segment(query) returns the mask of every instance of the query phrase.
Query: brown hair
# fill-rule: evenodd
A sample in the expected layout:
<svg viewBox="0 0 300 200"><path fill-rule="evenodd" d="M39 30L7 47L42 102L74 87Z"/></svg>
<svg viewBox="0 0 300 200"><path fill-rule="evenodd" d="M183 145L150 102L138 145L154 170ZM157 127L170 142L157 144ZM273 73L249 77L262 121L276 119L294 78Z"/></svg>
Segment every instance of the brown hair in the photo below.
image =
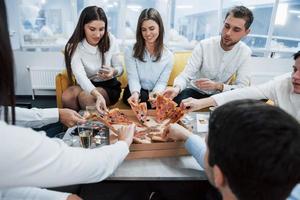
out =
<svg viewBox="0 0 300 200"><path fill-rule="evenodd" d="M1 37L0 44L0 104L4 109L4 118L7 123L9 121L8 116L9 110L8 108L10 105L11 109L11 116L12 124L15 124L15 101L14 78L14 71L13 67L14 67L13 55L11 46L10 41L8 29L6 9L4 0L0 0L0 39Z"/></svg>
<svg viewBox="0 0 300 200"><path fill-rule="evenodd" d="M138 59L141 61L146 62L144 61L145 45L145 41L142 35L142 23L146 20L152 20L156 22L158 24L159 28L159 35L156 41L155 48L155 58L156 56L155 62L159 60L160 60L161 56L162 56L163 46L164 28L161 16L157 10L153 8L148 8L150 9L144 9L141 13L138 20L136 32L136 42L133 48L133 57Z"/></svg>
<svg viewBox="0 0 300 200"><path fill-rule="evenodd" d="M227 12L225 19L231 14L232 14L232 16L236 18L240 18L245 20L245 25L244 25L246 30L249 29L254 19L253 14L251 10L244 6L236 6Z"/></svg>
<svg viewBox="0 0 300 200"><path fill-rule="evenodd" d="M75 29L71 37L67 43L65 47L65 60L69 81L69 85L73 85L72 77L71 60L79 42L83 40L85 38L84 25L94 20L100 20L104 22L105 24L105 32L103 36L98 44L98 48L102 55L102 61L101 65L105 63L104 57L104 53L108 51L110 47L110 41L108 36L107 27L107 18L105 13L103 9L99 7L95 6L91 6L84 8L83 11L82 11Z"/></svg>

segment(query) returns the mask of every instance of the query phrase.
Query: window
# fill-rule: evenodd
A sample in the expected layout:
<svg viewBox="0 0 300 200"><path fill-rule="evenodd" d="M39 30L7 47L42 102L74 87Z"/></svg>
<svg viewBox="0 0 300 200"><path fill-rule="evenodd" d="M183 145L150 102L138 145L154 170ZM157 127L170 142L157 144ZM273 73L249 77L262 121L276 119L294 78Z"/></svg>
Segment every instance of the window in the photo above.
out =
<svg viewBox="0 0 300 200"><path fill-rule="evenodd" d="M170 46L174 49L193 49L197 42L197 41L213 36L218 35L219 31L220 21L218 17L218 9L220 4L219 0L212 0L208 1L202 0L187 0L183 1L173 1L172 9L174 14L172 16L171 21L171 25L169 42Z"/></svg>
<svg viewBox="0 0 300 200"><path fill-rule="evenodd" d="M270 52L279 52L276 54L280 57L287 56L297 52L300 48L300 2L295 0L293 1L286 1L280 0L278 5L277 12L275 20L273 34L270 46Z"/></svg>
<svg viewBox="0 0 300 200"><path fill-rule="evenodd" d="M251 30L249 34L243 40L252 50L254 55L261 56L263 56L266 51L266 45L268 36L268 32L270 27L272 13L274 2L274 0L267 0L257 1L243 0L241 1L232 0L228 1L224 1L223 12L223 19L224 19L227 12L230 8L236 5L243 5L249 8L253 12L254 20L250 28Z"/></svg>
<svg viewBox="0 0 300 200"><path fill-rule="evenodd" d="M251 27L251 31L249 35L243 39L246 44L252 48L254 56L269 56L274 54L281 57L290 57L290 55L300 49L300 26L298 26L300 19L300 0L212 0L208 1L204 0L187 0L183 1L175 0L50 0L15 0L20 15L12 16L17 19L12 19L20 22L20 31L16 31L20 38L20 45L23 50L40 48L48 50L61 50L73 32L82 9L87 6L94 5L102 7L106 13L108 18L108 30L119 39L122 48L135 42L136 28L139 15L143 9L153 7L159 11L163 19L165 30L165 42L173 51L182 50L192 50L198 41L209 37L218 35L222 27L226 12L234 5L242 5L246 6L252 10L254 15L254 21Z"/></svg>
<svg viewBox="0 0 300 200"><path fill-rule="evenodd" d="M21 46L25 49L29 49L38 47L43 48L53 48L60 47L64 46L68 38L68 35L72 32L73 28L74 18L74 12L76 6L72 0L60 0L48 1L44 0L36 1L33 0L29 1L24 0L20 0L19 3L20 18L21 40Z"/></svg>

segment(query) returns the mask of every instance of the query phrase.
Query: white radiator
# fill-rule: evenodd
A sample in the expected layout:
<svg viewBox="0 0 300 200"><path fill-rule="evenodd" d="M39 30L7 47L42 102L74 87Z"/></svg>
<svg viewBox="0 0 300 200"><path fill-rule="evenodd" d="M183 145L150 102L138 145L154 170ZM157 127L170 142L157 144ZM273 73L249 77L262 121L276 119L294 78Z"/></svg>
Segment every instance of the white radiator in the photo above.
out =
<svg viewBox="0 0 300 200"><path fill-rule="evenodd" d="M32 99L34 100L35 91L33 90L54 90L55 88L55 76L63 70L60 68L48 68L37 66L27 66L27 71L28 69L31 84L32 92Z"/></svg>

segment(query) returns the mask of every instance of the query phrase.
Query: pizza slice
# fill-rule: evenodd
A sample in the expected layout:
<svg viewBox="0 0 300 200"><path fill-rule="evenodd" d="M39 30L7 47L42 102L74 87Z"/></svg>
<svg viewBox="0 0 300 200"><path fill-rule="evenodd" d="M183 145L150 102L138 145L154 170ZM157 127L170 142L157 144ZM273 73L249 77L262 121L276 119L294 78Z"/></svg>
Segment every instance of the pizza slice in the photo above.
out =
<svg viewBox="0 0 300 200"><path fill-rule="evenodd" d="M104 114L104 118L106 118L107 122L109 122L111 124L129 124L133 123L133 122L129 120L128 116L127 116L123 113L117 108L113 108L115 109L111 109L105 116Z"/></svg>
<svg viewBox="0 0 300 200"><path fill-rule="evenodd" d="M147 119L147 106L146 102L139 103L135 103L131 101L128 101L128 102L130 105L138 120L143 124L144 124L144 123Z"/></svg>
<svg viewBox="0 0 300 200"><path fill-rule="evenodd" d="M185 110L181 109L183 108L177 107L170 117L170 123L177 123L185 114L186 113Z"/></svg>
<svg viewBox="0 0 300 200"><path fill-rule="evenodd" d="M177 104L172 100L163 96L164 95L158 95L156 101L156 117L157 121L161 122L162 121L170 117L176 108Z"/></svg>
<svg viewBox="0 0 300 200"><path fill-rule="evenodd" d="M141 130L136 132L135 133L133 138L133 142L139 144L149 144L151 143L151 139L152 138L148 137L148 135L147 131L143 130Z"/></svg>

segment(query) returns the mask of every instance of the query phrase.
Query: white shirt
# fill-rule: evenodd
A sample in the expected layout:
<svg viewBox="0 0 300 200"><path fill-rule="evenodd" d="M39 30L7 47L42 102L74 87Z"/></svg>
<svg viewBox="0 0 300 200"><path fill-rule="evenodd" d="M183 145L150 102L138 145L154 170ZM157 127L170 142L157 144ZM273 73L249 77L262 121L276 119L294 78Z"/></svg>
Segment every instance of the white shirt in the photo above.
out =
<svg viewBox="0 0 300 200"><path fill-rule="evenodd" d="M72 71L75 77L77 82L81 87L84 90L90 93L95 87L91 82L89 78L96 74L102 66L102 57L100 52L97 46L93 46L88 43L84 38L78 45L75 51L71 61L71 65ZM115 37L111 34L109 34L110 43L110 47L108 51L104 54L105 60L104 64L115 68L118 72L117 77L123 73L123 68L120 56L119 46ZM99 81L99 78L96 79Z"/></svg>
<svg viewBox="0 0 300 200"><path fill-rule="evenodd" d="M242 99L268 99L272 100L275 104L300 121L300 94L293 93L293 86L291 80L291 76L287 77L278 77L264 84L258 85L227 92L219 94L213 95L212 98L216 101L217 105L221 105L225 103L233 100Z"/></svg>
<svg viewBox="0 0 300 200"><path fill-rule="evenodd" d="M51 139L34 131L31 129L8 125L4 122L0 121L1 138L0 153L0 158L1 162L0 169L0 188L7 187L21 187L25 186L48 187L85 183L98 182L106 178L114 172L114 171L125 158L129 151L128 146L125 142L121 141L111 145L93 149L85 149L67 146L61 139Z"/></svg>
<svg viewBox="0 0 300 200"><path fill-rule="evenodd" d="M59 192L45 189L30 187L19 187L17 188L11 188L1 189L0 192L0 200L66 200L70 194L71 193Z"/></svg>
<svg viewBox="0 0 300 200"><path fill-rule="evenodd" d="M189 84L191 80L202 78L207 78L212 80L212 81L224 83L224 87L223 91L231 90L240 87L244 87L250 85L249 68L249 60L251 56L251 49L241 41L234 45L234 47L229 51L224 51L220 45L221 36L219 36L206 39L201 41L195 48L192 53L192 55L187 64L184 70L174 79L174 84L180 87L181 91L186 88ZM228 85L227 83L230 79L236 72L236 78L235 85Z"/></svg>
<svg viewBox="0 0 300 200"><path fill-rule="evenodd" d="M145 50L144 58L145 62L140 61L140 60L133 57L133 47L125 49L125 62L126 68L129 87L131 93L136 92L134 91L140 92L141 88L145 89L150 91L159 92L163 91L166 87L173 67L173 59L174 57L170 50L164 47L160 60L154 62L155 58L151 56L149 52Z"/></svg>
<svg viewBox="0 0 300 200"><path fill-rule="evenodd" d="M49 124L55 123L59 121L59 112L58 108L48 108L44 109L34 108L29 109L25 108L15 107L15 116L16 114L15 124L19 126L26 127L35 128L39 128ZM0 106L0 120L4 120L4 114L3 107ZM11 111L8 112L9 116L8 116L10 123L11 121Z"/></svg>

